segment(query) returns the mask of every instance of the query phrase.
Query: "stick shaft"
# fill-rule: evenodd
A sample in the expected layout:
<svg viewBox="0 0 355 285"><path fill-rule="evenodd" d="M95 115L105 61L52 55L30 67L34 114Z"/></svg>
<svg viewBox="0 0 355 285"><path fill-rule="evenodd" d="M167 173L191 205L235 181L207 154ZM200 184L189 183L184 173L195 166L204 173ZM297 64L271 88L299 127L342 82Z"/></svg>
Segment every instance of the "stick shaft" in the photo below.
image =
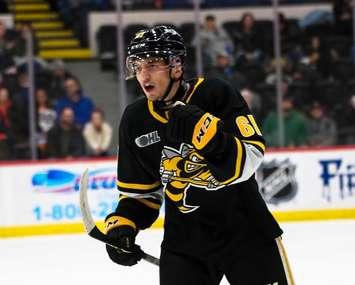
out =
<svg viewBox="0 0 355 285"><path fill-rule="evenodd" d="M107 244L117 249L120 249L115 245L115 241L111 239L106 235L99 230L95 224L89 207L87 195L88 185L88 169L83 174L81 178L80 185L80 207L83 221L85 229L89 236ZM152 264L159 266L159 259L146 253L142 250L142 258L146 261Z"/></svg>

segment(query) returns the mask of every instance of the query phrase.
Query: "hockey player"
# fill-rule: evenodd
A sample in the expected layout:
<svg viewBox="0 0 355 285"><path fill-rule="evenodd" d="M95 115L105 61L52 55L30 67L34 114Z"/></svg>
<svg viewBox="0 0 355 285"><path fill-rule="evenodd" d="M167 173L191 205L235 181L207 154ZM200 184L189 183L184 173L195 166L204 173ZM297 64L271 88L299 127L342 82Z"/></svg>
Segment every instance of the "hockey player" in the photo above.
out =
<svg viewBox="0 0 355 285"><path fill-rule="evenodd" d="M107 246L107 251L111 259L118 264L129 266L136 264L141 258L139 251L133 246L138 232L150 227L157 218L163 199L165 204L164 238L161 247L160 266L160 285L218 285L224 274L230 284L247 285L292 284L289 269L284 258L280 238L282 231L267 208L259 193L254 173L263 159L265 145L259 128L242 97L225 82L217 79L198 78L190 80L183 79L186 48L180 35L173 29L161 25L137 32L128 47L127 66L131 75L135 76L145 95L126 108L119 129L119 149L117 173L120 196L117 210L105 219L107 236L115 238L122 251Z"/></svg>

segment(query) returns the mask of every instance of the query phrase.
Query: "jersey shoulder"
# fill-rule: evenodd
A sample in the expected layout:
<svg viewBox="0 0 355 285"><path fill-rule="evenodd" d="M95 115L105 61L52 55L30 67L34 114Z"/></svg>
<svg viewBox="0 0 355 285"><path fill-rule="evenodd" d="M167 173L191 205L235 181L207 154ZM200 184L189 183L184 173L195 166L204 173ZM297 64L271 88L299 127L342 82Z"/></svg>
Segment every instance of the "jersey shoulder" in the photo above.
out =
<svg viewBox="0 0 355 285"><path fill-rule="evenodd" d="M216 108L218 109L226 105L235 106L239 106L244 104L244 100L238 90L234 89L227 81L217 78L200 78L199 81L195 80L191 81L193 91L191 92L188 103L206 107L207 109L212 110Z"/></svg>
<svg viewBox="0 0 355 285"><path fill-rule="evenodd" d="M140 97L137 99L132 103L127 106L124 111L122 118L122 120L126 121L127 120L135 119L135 120L140 118L145 116L143 115L147 113L147 105L148 105L146 97Z"/></svg>

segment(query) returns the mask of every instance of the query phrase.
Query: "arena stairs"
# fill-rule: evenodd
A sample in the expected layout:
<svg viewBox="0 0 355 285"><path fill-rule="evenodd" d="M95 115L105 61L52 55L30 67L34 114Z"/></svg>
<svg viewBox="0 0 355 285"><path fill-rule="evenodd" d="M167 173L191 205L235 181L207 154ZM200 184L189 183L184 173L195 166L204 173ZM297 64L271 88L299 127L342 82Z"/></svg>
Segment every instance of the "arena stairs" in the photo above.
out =
<svg viewBox="0 0 355 285"><path fill-rule="evenodd" d="M13 0L13 1L9 8L14 17L16 25L26 22L31 24L35 32L35 36L38 42L39 48L39 56L45 59L58 59L56 58L65 59L91 59L93 55L92 51L87 48L82 48L79 39L77 39L73 31L65 27L64 23L61 21L57 12L51 10L47 1L43 0Z"/></svg>

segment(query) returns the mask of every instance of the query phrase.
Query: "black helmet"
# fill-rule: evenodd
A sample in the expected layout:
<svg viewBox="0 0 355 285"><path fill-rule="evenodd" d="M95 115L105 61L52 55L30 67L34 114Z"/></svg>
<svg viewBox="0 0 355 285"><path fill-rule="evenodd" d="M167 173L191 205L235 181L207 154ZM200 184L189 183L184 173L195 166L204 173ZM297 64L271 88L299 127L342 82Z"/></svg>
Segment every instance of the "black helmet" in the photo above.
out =
<svg viewBox="0 0 355 285"><path fill-rule="evenodd" d="M141 30L137 32L131 41L128 47L128 53L126 61L126 64L129 71L134 73L134 61L149 58L162 58L166 60L170 65L174 60L178 59L182 64L186 55L186 48L182 37L175 29L164 26L155 26L148 29Z"/></svg>

